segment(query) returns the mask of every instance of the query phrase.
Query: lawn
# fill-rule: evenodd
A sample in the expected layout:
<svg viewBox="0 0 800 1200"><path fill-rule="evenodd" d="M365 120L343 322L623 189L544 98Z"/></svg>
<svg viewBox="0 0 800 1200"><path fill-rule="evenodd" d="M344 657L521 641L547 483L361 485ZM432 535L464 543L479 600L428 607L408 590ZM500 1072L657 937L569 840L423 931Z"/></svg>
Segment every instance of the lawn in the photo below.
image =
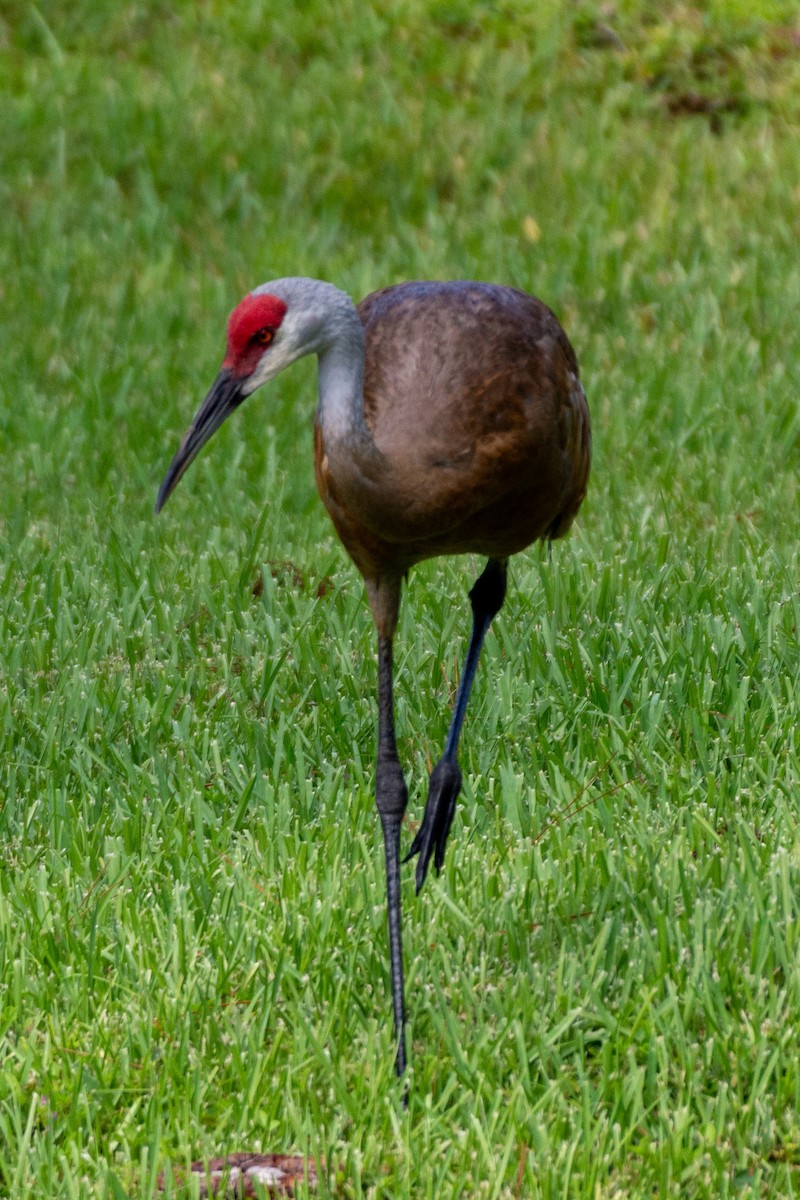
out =
<svg viewBox="0 0 800 1200"><path fill-rule="evenodd" d="M149 0L9 0L0 13L0 482L0 1195L18 1200L153 1197L160 1170L240 1149L298 1153L326 1164L319 1196L528 1200L800 1195L800 503L800 255L800 27L791 1L487 3L446 0L293 5ZM250 400L219 434L157 520L154 495L181 435L220 365L226 314L249 287L286 273L325 277L356 296L405 278L482 278L526 287L554 307L577 349L594 422L595 458L588 499L568 540L514 558L508 602L488 636L461 747L464 788L442 874L414 898L412 865L403 872L411 1063L408 1109L393 1075L382 850L374 806L375 639L360 584L315 494L310 452L316 365L306 360ZM406 846L423 810L428 770L441 751L470 623L466 592L481 562L456 558L422 565L409 579L396 646L398 742L411 789Z"/></svg>

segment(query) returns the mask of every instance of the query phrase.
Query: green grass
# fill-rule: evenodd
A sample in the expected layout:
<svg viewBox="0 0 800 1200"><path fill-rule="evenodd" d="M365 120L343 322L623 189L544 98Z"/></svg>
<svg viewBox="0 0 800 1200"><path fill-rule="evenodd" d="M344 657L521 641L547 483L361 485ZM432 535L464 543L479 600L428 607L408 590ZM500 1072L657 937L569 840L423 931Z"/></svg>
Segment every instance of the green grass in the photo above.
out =
<svg viewBox="0 0 800 1200"><path fill-rule="evenodd" d="M234 1150L298 1151L330 1164L322 1196L471 1198L788 1197L800 1193L800 714L798 597L800 64L794 3L430 3L353 5L18 3L0 15L0 315L0 645L0 1196L152 1197L159 1169ZM358 295L404 277L480 277L528 287L556 308L577 348L594 419L596 459L587 503L568 542L514 559L510 599L488 637L463 742L464 789L443 873L415 900L409 867L404 892L412 1065L407 1113L392 1077L382 856L374 805L375 640L359 583L314 493L310 454L315 365L302 363L241 409L155 521L155 488L222 355L224 316L249 286L288 272L322 276ZM413 572L396 642L398 735L418 821L429 767L439 755L468 630L466 591L480 563L450 559Z"/></svg>

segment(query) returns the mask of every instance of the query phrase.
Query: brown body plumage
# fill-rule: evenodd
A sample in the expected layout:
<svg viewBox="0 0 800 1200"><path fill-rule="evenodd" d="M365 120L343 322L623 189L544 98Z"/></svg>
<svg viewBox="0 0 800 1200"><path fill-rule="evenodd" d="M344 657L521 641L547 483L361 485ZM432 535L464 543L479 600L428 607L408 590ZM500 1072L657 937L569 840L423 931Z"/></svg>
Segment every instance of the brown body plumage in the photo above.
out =
<svg viewBox="0 0 800 1200"><path fill-rule="evenodd" d="M560 538L569 528L585 495L591 460L590 420L574 351L551 309L521 290L480 283L406 283L370 294L355 309L348 297L330 285L300 278L275 281L252 292L231 315L224 368L191 426L162 485L157 507L161 507L191 460L222 421L247 395L305 353L318 353L320 384L314 443L316 484L345 548L364 577L378 634L379 728L376 794L386 849L391 964L398 1073L405 1069L405 1025L399 891L399 838L408 795L395 744L392 690L392 650L403 577L415 563L435 555L472 552L490 559L471 592L473 631L445 751L432 773L425 815L408 857L418 853L417 886L421 887L431 856L440 867L461 781L456 755L464 714L484 635L505 596L507 559L540 538Z"/></svg>
<svg viewBox="0 0 800 1200"><path fill-rule="evenodd" d="M366 580L380 582L385 601L373 612L380 631L390 635L395 625L401 577L418 561L444 554L469 552L504 559L543 537L558 538L567 532L585 495L591 456L590 418L573 349L550 308L523 292L490 284L403 283L368 295L357 307L365 332L363 408L373 444L357 455L351 446L327 447L320 419L315 426L315 470L318 490L345 547Z"/></svg>

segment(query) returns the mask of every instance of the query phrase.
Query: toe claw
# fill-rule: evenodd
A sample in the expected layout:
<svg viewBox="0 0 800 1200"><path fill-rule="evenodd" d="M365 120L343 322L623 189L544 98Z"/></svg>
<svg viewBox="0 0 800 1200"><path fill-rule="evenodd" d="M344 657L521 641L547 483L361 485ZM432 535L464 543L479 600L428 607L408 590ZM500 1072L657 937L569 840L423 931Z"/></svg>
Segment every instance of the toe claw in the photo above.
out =
<svg viewBox="0 0 800 1200"><path fill-rule="evenodd" d="M429 845L420 856L416 869L415 876L415 894L419 896L426 878L431 855L431 850Z"/></svg>
<svg viewBox="0 0 800 1200"><path fill-rule="evenodd" d="M402 863L405 864L409 862L420 850L422 843L421 834L422 830L420 829L416 834L413 840L410 848L407 854L402 859Z"/></svg>

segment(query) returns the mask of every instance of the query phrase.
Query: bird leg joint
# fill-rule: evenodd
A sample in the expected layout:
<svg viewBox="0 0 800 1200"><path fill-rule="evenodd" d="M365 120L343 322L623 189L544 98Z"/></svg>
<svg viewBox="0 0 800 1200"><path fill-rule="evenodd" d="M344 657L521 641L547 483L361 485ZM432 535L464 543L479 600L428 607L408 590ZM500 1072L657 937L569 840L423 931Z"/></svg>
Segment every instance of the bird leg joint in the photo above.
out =
<svg viewBox="0 0 800 1200"><path fill-rule="evenodd" d="M482 573L476 581L469 594L474 616L478 619L485 619L488 623L499 611L505 599L507 579L507 560L490 559Z"/></svg>
<svg viewBox="0 0 800 1200"><path fill-rule="evenodd" d="M376 803L383 823L400 824L408 803L408 793L402 769L396 756L379 749L378 755L376 779Z"/></svg>

